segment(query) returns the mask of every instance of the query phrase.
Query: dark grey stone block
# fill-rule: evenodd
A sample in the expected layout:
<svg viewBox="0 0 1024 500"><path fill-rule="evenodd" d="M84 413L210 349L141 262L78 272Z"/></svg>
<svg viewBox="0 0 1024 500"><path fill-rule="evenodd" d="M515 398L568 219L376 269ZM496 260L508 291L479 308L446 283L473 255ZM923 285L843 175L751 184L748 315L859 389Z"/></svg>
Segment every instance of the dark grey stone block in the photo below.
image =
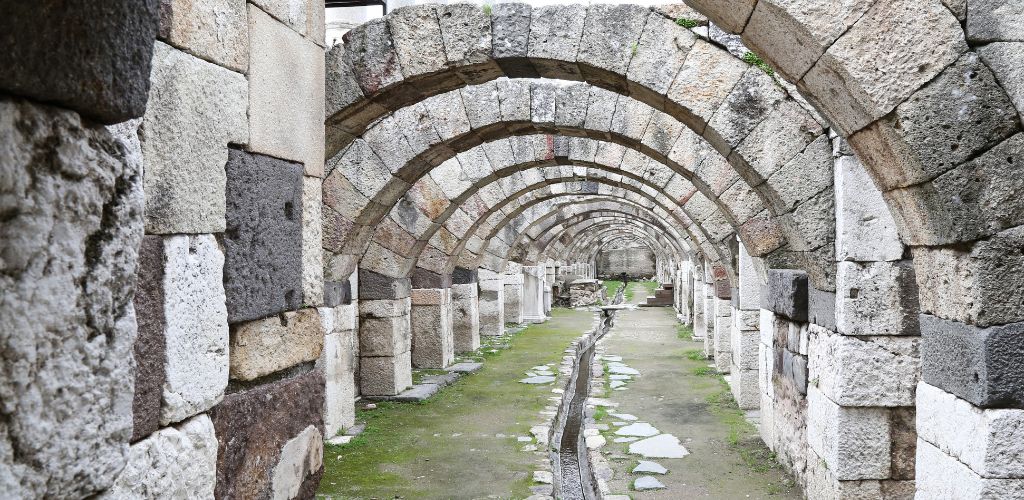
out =
<svg viewBox="0 0 1024 500"><path fill-rule="evenodd" d="M786 270L772 269L768 271L767 288L765 299L765 308L794 321L801 322L808 322L808 278L806 272L797 270Z"/></svg>
<svg viewBox="0 0 1024 500"><path fill-rule="evenodd" d="M478 280L478 274L477 269L468 269L460 267L456 267L452 273L451 279L453 284L465 284L476 283Z"/></svg>
<svg viewBox="0 0 1024 500"><path fill-rule="evenodd" d="M225 259L224 279L229 323L257 319L300 308L302 303L302 164L232 149L226 167L226 231L224 235Z"/></svg>
<svg viewBox="0 0 1024 500"><path fill-rule="evenodd" d="M325 306L329 307L335 307L350 304L352 299L351 290L351 283L347 280L342 281L331 281L325 282L324 289Z"/></svg>
<svg viewBox="0 0 1024 500"><path fill-rule="evenodd" d="M36 100L69 108L84 116L105 124L118 123L144 114L148 98L152 54L158 27L158 0L90 0L70 2L61 0L0 0L0 69L0 90Z"/></svg>
<svg viewBox="0 0 1024 500"><path fill-rule="evenodd" d="M921 313L919 317L922 339L921 345L922 375L924 381L942 389L983 408L1003 407L1024 408L1024 322L982 328Z"/></svg>
<svg viewBox="0 0 1024 500"><path fill-rule="evenodd" d="M133 404L133 433L130 441L136 442L159 429L162 390L166 377L164 367L166 348L166 319L164 309L165 297L163 287L165 260L163 241L161 236L144 236L138 252L136 287L134 301L137 324L137 334L134 346L135 372L135 390Z"/></svg>
<svg viewBox="0 0 1024 500"><path fill-rule="evenodd" d="M443 276L437 273L417 267L413 271L411 275L411 284L413 288L422 289L441 289L448 288L452 285L452 280L450 276Z"/></svg>
<svg viewBox="0 0 1024 500"><path fill-rule="evenodd" d="M834 332L836 331L835 299L837 295L833 292L823 291L810 287L808 290L808 314L809 322L813 323Z"/></svg>
<svg viewBox="0 0 1024 500"><path fill-rule="evenodd" d="M360 268L358 278L358 298L361 300L370 300L397 299L409 297L411 289L411 280L408 278L396 278L390 277L368 270Z"/></svg>
<svg viewBox="0 0 1024 500"><path fill-rule="evenodd" d="M498 292L494 290L480 290L478 294L478 300L483 301L497 301L499 297L498 296Z"/></svg>
<svg viewBox="0 0 1024 500"><path fill-rule="evenodd" d="M807 364L807 358L801 355L792 354L791 367L792 371L791 376L795 387L800 394L806 396L807 390L807 377L808 373Z"/></svg>

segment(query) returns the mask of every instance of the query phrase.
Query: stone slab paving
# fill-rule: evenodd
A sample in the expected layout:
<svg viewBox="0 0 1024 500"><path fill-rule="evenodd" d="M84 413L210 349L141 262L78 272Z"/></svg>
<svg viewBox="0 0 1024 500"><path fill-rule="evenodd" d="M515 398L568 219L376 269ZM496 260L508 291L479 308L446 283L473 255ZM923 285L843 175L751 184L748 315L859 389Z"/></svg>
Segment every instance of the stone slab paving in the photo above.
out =
<svg viewBox="0 0 1024 500"><path fill-rule="evenodd" d="M707 364L704 360L694 361L686 357L687 351L702 348L700 343L682 340L677 337L677 319L668 307L619 311L615 326L601 344L602 363L635 369L640 374L625 382L630 391L612 391L591 394L591 399L614 404L594 411L598 423L613 423L612 430L605 433L611 439L600 451L613 471L612 477L607 483L611 495L629 495L634 499L714 498L719 499L796 499L802 497L787 474L767 459L767 450L760 441L755 428L743 418L743 413L733 405L728 388L715 375L696 375L694 370ZM629 453L651 440L662 441L679 457L681 449L689 453L681 458L657 458L655 463L640 455ZM655 436L628 440L617 434L615 423L625 423L634 428L643 422L661 432ZM757 457L749 464L744 461L743 455Z"/></svg>
<svg viewBox="0 0 1024 500"><path fill-rule="evenodd" d="M365 431L343 446L327 445L324 454L325 472L317 495L326 498L455 498L522 498L551 495L551 486L534 482L534 472L550 471L546 442L548 430L540 423L549 417L542 415L558 398L551 385L531 385L518 383L525 371L551 363L558 367L563 349L591 327L592 313L555 309L552 321L535 325L509 339L510 348L495 354L483 354L484 364L474 363L477 373L464 377L420 404L377 402L376 408L359 410L357 418L366 425ZM463 370L453 365L448 371Z"/></svg>

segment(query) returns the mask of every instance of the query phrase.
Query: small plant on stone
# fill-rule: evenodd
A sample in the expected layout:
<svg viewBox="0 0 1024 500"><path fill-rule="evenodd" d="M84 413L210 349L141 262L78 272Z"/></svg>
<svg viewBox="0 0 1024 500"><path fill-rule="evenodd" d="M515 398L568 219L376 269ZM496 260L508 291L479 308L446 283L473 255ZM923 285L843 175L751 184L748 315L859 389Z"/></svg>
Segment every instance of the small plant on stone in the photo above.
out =
<svg viewBox="0 0 1024 500"><path fill-rule="evenodd" d="M635 56L637 54L638 48L638 43L636 43L634 42L631 47L631 55Z"/></svg>
<svg viewBox="0 0 1024 500"><path fill-rule="evenodd" d="M747 63L757 67L770 76L774 78L774 69L753 52L748 51L743 55L742 60Z"/></svg>
<svg viewBox="0 0 1024 500"><path fill-rule="evenodd" d="M695 20L687 18L679 18L675 20L676 24L685 28L690 29L697 27L699 24L699 22Z"/></svg>
<svg viewBox="0 0 1024 500"><path fill-rule="evenodd" d="M484 14L491 15L491 4L487 3L480 7L482 10L483 8Z"/></svg>

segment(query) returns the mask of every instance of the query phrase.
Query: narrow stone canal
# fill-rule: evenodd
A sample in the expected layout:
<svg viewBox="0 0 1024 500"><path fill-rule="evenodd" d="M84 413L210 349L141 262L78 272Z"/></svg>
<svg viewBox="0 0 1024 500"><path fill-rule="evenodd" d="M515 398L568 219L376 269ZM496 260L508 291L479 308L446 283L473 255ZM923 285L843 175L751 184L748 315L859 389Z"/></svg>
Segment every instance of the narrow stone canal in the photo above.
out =
<svg viewBox="0 0 1024 500"><path fill-rule="evenodd" d="M531 435L530 428L551 418L541 412L550 412L557 394L551 392L563 382L534 385L519 383L536 366L549 364L556 373L565 349L591 326L593 313L582 311L555 309L549 322L532 326L511 337L510 348L493 353L486 347L481 350L485 363L480 371L464 378L423 403L379 403L375 409L358 411L357 419L366 423L366 429L349 444L339 446L325 445L325 472L318 494L320 498L522 498L530 497L534 471L551 469L548 456Z"/></svg>

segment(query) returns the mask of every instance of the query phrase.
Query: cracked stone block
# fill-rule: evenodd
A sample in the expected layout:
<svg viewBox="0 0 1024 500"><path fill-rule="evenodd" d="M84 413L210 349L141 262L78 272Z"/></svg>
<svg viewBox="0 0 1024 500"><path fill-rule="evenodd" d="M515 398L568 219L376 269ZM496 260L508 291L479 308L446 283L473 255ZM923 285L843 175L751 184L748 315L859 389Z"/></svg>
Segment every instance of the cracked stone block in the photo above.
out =
<svg viewBox="0 0 1024 500"><path fill-rule="evenodd" d="M480 315L477 283L475 281L464 284L453 284L451 288L452 298L452 317L453 345L456 353L465 353L474 351L480 347ZM453 273L453 282L456 279Z"/></svg>
<svg viewBox="0 0 1024 500"><path fill-rule="evenodd" d="M409 350L394 356L372 357L361 356L359 360L359 381L361 394L369 396L391 396L396 395L412 385L411 364L411 354Z"/></svg>
<svg viewBox="0 0 1024 500"><path fill-rule="evenodd" d="M917 283L912 261L893 262L839 262L837 268L837 289L835 307L837 331L845 335L917 335L919 331L917 316L919 312Z"/></svg>
<svg viewBox="0 0 1024 500"><path fill-rule="evenodd" d="M230 374L232 379L246 381L250 381L304 363L314 361L319 358L322 350L325 334L318 311L312 308L285 312L278 316L232 325L230 351Z"/></svg>
<svg viewBox="0 0 1024 500"><path fill-rule="evenodd" d="M888 479L890 472L890 435L888 414L885 409L873 408L853 408L838 405L811 385L807 395L807 443L825 462L831 474L839 480Z"/></svg>
<svg viewBox="0 0 1024 500"><path fill-rule="evenodd" d="M387 23L403 75L407 78L441 71L445 69L447 61L436 5L410 5L395 10L387 16Z"/></svg>
<svg viewBox="0 0 1024 500"><path fill-rule="evenodd" d="M403 79L395 48L388 30L387 18L377 18L361 25L345 33L343 40L346 49L345 54L345 59L350 65L363 92L368 95L372 95L383 89L399 82Z"/></svg>
<svg viewBox="0 0 1024 500"><path fill-rule="evenodd" d="M275 485L284 485L280 480L275 481L275 469L285 452L291 452L295 446L287 447L288 443L312 426L323 436L323 410L325 381L323 373L315 369L291 378L260 385L254 388L228 395L211 413L218 440L216 498L272 498ZM312 498L323 472L321 467L303 478L295 498Z"/></svg>
<svg viewBox="0 0 1024 500"><path fill-rule="evenodd" d="M581 79L580 71L576 64L576 58L578 53L587 15L587 5L551 5L533 9L532 13L528 46L528 55L540 77L576 80Z"/></svg>
<svg viewBox="0 0 1024 500"><path fill-rule="evenodd" d="M412 295L411 323L412 365L418 368L444 368L454 361L454 347L452 299L450 289L414 289Z"/></svg>
<svg viewBox="0 0 1024 500"><path fill-rule="evenodd" d="M230 322L253 320L288 310L298 309L303 302L303 178L301 165L270 157L232 149L226 168L227 176L227 229L223 239L225 250L224 284L227 294L227 304Z"/></svg>
<svg viewBox="0 0 1024 500"><path fill-rule="evenodd" d="M1024 42L996 42L978 48L978 52L987 66L991 69L996 78L1010 97L1020 115L1024 118L1024 84L1019 83L1024 81L1024 68L1021 63L1024 58Z"/></svg>
<svg viewBox="0 0 1024 500"><path fill-rule="evenodd" d="M769 269L768 274L766 293L764 298L766 302L762 307L786 318L799 322L807 322L808 290L807 272L795 270L787 270Z"/></svg>
<svg viewBox="0 0 1024 500"><path fill-rule="evenodd" d="M324 123L325 117L325 55L322 48L272 18L255 6L249 5L249 39L250 47L248 76L249 90L249 147L252 151L303 163L306 175L323 178L325 161ZM300 93L293 89L304 89Z"/></svg>
<svg viewBox="0 0 1024 500"><path fill-rule="evenodd" d="M411 280L408 278L394 278L366 269L360 268L358 274L359 285L358 292L359 299L372 300L393 299L406 298L410 296L411 290Z"/></svg>
<svg viewBox="0 0 1024 500"><path fill-rule="evenodd" d="M245 73L248 67L249 46L248 35L248 19L245 0L161 0L159 12L160 16L159 39L200 58L239 72Z"/></svg>
<svg viewBox="0 0 1024 500"><path fill-rule="evenodd" d="M161 425L179 421L209 409L220 401L227 384L229 364L228 355L228 321L222 277L224 257L214 235L179 235L164 237L164 251L166 258L164 273L164 314L167 319L166 336L165 381L163 387Z"/></svg>
<svg viewBox="0 0 1024 500"><path fill-rule="evenodd" d="M208 415L202 414L174 426L162 429L130 447L127 464L109 489L100 495L98 499L155 498L212 498L214 494L218 445L213 424Z"/></svg>
<svg viewBox="0 0 1024 500"><path fill-rule="evenodd" d="M140 136L145 164L146 232L150 234L195 234L224 232L225 228L225 165L228 161L228 143L244 144L249 141L247 114L249 92L246 78L242 75L187 54L161 42L156 42L153 56L152 89L142 128L145 133Z"/></svg>
<svg viewBox="0 0 1024 500"><path fill-rule="evenodd" d="M132 300L136 270L136 252L143 234L141 165L132 159L128 148L103 128L83 121L77 113L7 98L0 99L0 213L6 214L0 228L0 357L0 465L0 491L15 498L86 497L107 488L124 465L132 430L133 343L137 326Z"/></svg>
<svg viewBox="0 0 1024 500"><path fill-rule="evenodd" d="M991 499L1022 499L1021 493L1024 489L1024 479L987 478L978 474L955 458L948 455L923 439L918 439L916 457L917 468L918 472L915 479L917 494L924 498L968 498Z"/></svg>
<svg viewBox="0 0 1024 500"><path fill-rule="evenodd" d="M876 407L913 406L915 387L921 372L920 337L906 337L870 336L854 337L832 333L814 325L809 332L809 373L810 383L832 400L844 406Z"/></svg>
<svg viewBox="0 0 1024 500"><path fill-rule="evenodd" d="M1017 458L1024 454L1024 409L981 409L967 401L922 381L917 388L917 431L920 438L967 466L976 473L985 477L1005 477L1024 478L1024 464Z"/></svg>
<svg viewBox="0 0 1024 500"><path fill-rule="evenodd" d="M4 2L0 28L5 49L0 56L0 67L6 68L0 75L0 88L7 92L67 107L101 123L111 124L142 116L146 109L150 83L149 78L158 23L159 0L113 0L77 2L73 4L57 1L47 0L40 2Z"/></svg>
<svg viewBox="0 0 1024 500"><path fill-rule="evenodd" d="M979 407L1005 407L1024 408L1024 378L1019 363L1024 355L1024 322L984 328L944 319L927 314L920 314L921 334L922 377L925 382L952 393Z"/></svg>
<svg viewBox="0 0 1024 500"><path fill-rule="evenodd" d="M305 34L307 29L307 19L312 16L312 12L308 12L307 0L252 0L251 3L259 7L265 12L281 23L286 25L295 31L301 34Z"/></svg>
<svg viewBox="0 0 1024 500"><path fill-rule="evenodd" d="M1005 0L969 0L966 7L966 31L968 39L972 42L1011 41L1024 41L1024 14L1019 3Z"/></svg>
<svg viewBox="0 0 1024 500"><path fill-rule="evenodd" d="M286 499L299 498L300 493L310 494L314 492L306 484L307 479L319 479L322 474L323 460L323 445L324 437L320 429L315 426L311 425L290 440L282 447L280 456L272 472L272 481L273 499Z"/></svg>
<svg viewBox="0 0 1024 500"><path fill-rule="evenodd" d="M626 90L625 75L633 57L640 52L639 41L650 11L645 7L638 5L621 4L617 5L595 4L588 7L577 59L584 77L589 83L611 89Z"/></svg>

